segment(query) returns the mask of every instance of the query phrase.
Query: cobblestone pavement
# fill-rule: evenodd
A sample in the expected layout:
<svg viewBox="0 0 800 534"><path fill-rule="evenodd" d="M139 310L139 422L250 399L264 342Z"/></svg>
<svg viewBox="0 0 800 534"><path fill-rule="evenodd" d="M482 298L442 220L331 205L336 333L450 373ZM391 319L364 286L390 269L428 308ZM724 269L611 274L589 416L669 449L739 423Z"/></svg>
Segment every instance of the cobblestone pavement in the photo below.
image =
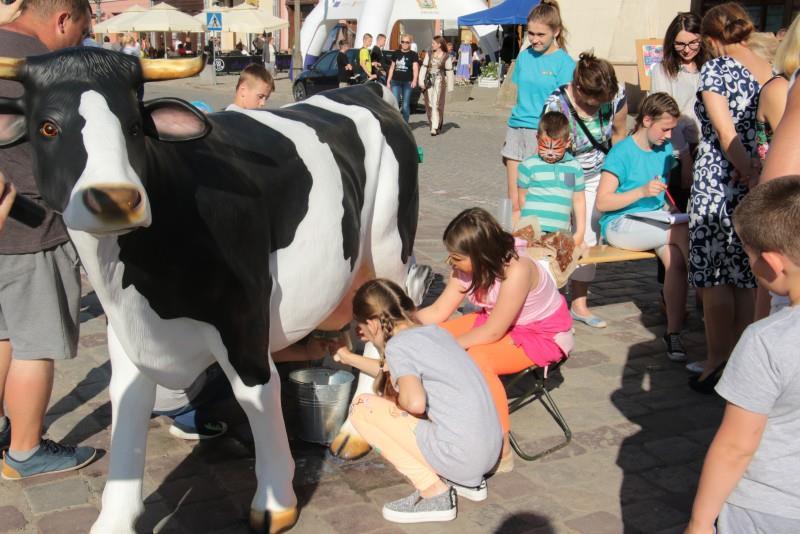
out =
<svg viewBox="0 0 800 534"><path fill-rule="evenodd" d="M577 347L560 375L553 377L553 395L575 435L570 446L533 464L517 460L515 471L489 479L489 499L483 503L459 502L459 517L451 523L400 527L383 521L380 512L383 502L408 494L411 486L376 454L348 464L328 457L324 448L292 441L296 462L295 484L301 507L300 519L293 532L304 533L538 533L679 533L687 519L704 452L721 417L722 401L690 392L683 367L666 360L660 338L664 328L652 260L601 267L590 298L596 312L609 320L609 328L600 331L577 325ZM230 406L225 413L232 427L227 437L196 445L171 438L164 419L154 418L149 432L144 490L146 510L139 524L139 532L187 533L191 532L246 533L243 520L255 487L252 442L241 412ZM482 205L492 209L504 189L504 176L498 153L505 129L503 116L484 102L462 100L456 106L460 113L446 112L445 134L431 139L417 114L412 119L415 134L426 155L421 170L421 214L416 250L418 259L444 273L441 232L452 216L465 207ZM73 361L58 364L54 393L46 421L49 437L72 444L86 443L106 450L109 444L110 410L107 391L110 370L106 350L105 317L88 285L83 304L79 357ZM19 482L0 481L0 532L84 533L97 515L108 463L107 455L81 471ZM537 403L512 415L512 428L526 447L543 448L556 442L560 430ZM221 108L232 92L231 79L220 86L211 89L194 82L170 82L148 92L149 97L171 94L192 100L200 97ZM702 359L704 352L702 323L692 308L685 340L692 359ZM288 82L281 81L271 106L286 101Z"/></svg>

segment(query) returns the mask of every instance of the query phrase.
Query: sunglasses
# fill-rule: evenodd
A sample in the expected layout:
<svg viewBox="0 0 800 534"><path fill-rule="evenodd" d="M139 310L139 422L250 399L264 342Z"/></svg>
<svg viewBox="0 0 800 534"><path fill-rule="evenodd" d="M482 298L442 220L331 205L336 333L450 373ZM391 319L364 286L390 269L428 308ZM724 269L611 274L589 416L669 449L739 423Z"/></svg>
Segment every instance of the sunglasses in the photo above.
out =
<svg viewBox="0 0 800 534"><path fill-rule="evenodd" d="M690 50L694 51L698 50L701 46L701 40L694 40L688 43L678 42L674 42L674 49L677 51L683 51L687 46Z"/></svg>
<svg viewBox="0 0 800 534"><path fill-rule="evenodd" d="M412 42L408 41L401 41L401 44L409 44Z"/></svg>

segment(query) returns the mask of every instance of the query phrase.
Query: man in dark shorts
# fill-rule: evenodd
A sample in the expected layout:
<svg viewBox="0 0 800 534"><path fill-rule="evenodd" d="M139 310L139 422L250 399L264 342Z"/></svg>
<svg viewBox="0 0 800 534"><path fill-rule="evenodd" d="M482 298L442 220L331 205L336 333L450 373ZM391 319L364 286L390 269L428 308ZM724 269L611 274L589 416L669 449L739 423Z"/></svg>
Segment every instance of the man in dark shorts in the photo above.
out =
<svg viewBox="0 0 800 534"><path fill-rule="evenodd" d="M42 205L47 213L43 223L34 229L12 219L7 220L0 239L0 448L9 447L2 464L2 478L12 480L77 469L91 462L97 452L91 447L70 447L41 438L44 417L52 390L55 360L71 359L76 355L79 329L80 277L77 252L69 239L61 217L44 206L33 177L33 152L28 143L0 151L0 171L20 196L24 196ZM88 0L26 0L20 18L0 29L0 57L24 57L42 54L80 44L90 31L91 12ZM24 93L20 83L3 80L0 84L0 97L18 97Z"/></svg>

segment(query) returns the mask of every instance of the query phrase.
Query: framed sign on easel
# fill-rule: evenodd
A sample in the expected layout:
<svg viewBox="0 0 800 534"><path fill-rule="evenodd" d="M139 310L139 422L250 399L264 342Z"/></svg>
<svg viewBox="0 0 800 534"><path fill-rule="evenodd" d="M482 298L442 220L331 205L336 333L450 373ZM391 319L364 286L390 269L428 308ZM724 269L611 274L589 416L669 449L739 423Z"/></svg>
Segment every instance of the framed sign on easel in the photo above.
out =
<svg viewBox="0 0 800 534"><path fill-rule="evenodd" d="M635 40L639 81L640 90L644 91L649 91L651 84L651 77L653 69L663 60L663 40L652 38L648 39Z"/></svg>

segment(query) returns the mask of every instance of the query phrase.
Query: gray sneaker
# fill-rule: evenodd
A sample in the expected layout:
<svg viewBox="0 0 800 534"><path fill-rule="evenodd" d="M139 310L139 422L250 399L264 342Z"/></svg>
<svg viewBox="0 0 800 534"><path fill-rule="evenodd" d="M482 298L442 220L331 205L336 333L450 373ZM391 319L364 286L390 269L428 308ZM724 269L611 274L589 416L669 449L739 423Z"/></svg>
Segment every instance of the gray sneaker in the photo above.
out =
<svg viewBox="0 0 800 534"><path fill-rule="evenodd" d="M69 447L43 438L38 449L31 457L24 461L17 461L6 452L4 456L1 475L4 480L17 480L78 469L88 464L95 458L97 451L91 447Z"/></svg>
<svg viewBox="0 0 800 534"><path fill-rule="evenodd" d="M397 523L412 523L442 521L449 521L455 519L457 514L456 493L452 487L441 494L430 498L422 498L417 490L407 497L384 504L382 512L384 519Z"/></svg>
<svg viewBox="0 0 800 534"><path fill-rule="evenodd" d="M11 427L10 420L5 416L6 426L4 430L0 431L0 452L8 449L10 445L11 435Z"/></svg>

